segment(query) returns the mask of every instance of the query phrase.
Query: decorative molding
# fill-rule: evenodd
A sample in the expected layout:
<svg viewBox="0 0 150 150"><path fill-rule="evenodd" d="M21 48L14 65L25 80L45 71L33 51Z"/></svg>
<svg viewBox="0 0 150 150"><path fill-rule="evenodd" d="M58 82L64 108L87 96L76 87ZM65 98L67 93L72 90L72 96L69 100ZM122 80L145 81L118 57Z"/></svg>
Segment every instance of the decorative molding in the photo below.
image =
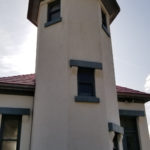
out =
<svg viewBox="0 0 150 150"><path fill-rule="evenodd" d="M124 134L124 128L114 123L110 122L109 121L108 126L109 131L113 131L121 134Z"/></svg>
<svg viewBox="0 0 150 150"><path fill-rule="evenodd" d="M24 108L12 108L4 107L0 107L0 114L13 115L30 115L30 109Z"/></svg>
<svg viewBox="0 0 150 150"><path fill-rule="evenodd" d="M100 101L100 99L96 97L92 96L94 97L90 96L75 96L75 101L78 102L82 102L95 103L99 103Z"/></svg>
<svg viewBox="0 0 150 150"><path fill-rule="evenodd" d="M102 70L102 63L95 62L85 61L79 60L75 60L71 59L70 62L70 67L76 66L77 67L82 67L87 68L98 69Z"/></svg>
<svg viewBox="0 0 150 150"><path fill-rule="evenodd" d="M145 116L145 111L137 110L124 110L120 109L119 112L120 115L123 116L132 116L136 117L141 116Z"/></svg>

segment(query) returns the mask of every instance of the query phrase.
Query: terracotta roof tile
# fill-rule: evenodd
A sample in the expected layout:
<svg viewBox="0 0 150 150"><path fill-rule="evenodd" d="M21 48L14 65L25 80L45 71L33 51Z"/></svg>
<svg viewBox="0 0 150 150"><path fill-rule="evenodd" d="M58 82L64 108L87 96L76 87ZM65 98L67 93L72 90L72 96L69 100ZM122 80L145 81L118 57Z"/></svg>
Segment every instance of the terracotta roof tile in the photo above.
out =
<svg viewBox="0 0 150 150"><path fill-rule="evenodd" d="M117 92L118 93L122 94L126 94L127 96L127 94L140 95L144 95L147 96L145 95L150 96L150 94L148 93L143 92L136 90L131 89L126 87L118 86L116 86Z"/></svg>
<svg viewBox="0 0 150 150"><path fill-rule="evenodd" d="M10 84L23 85L35 85L35 74L29 74L25 75L20 75L16 76L4 77L0 78L0 83Z"/></svg>

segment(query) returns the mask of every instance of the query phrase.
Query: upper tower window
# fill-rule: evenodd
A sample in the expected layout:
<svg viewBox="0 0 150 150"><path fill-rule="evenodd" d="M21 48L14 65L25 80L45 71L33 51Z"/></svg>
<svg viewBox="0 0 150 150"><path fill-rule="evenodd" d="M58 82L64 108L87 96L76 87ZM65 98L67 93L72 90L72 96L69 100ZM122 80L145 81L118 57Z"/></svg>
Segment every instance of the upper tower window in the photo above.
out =
<svg viewBox="0 0 150 150"><path fill-rule="evenodd" d="M108 28L107 23L107 19L106 15L103 10L101 10L102 16L102 26L107 29Z"/></svg>
<svg viewBox="0 0 150 150"><path fill-rule="evenodd" d="M104 31L105 31L108 36L110 36L109 30L108 27L107 16L105 12L104 13L103 9L101 9L102 21L102 27Z"/></svg>
<svg viewBox="0 0 150 150"><path fill-rule="evenodd" d="M49 3L48 6L47 22L45 25L46 26L48 26L58 22L61 21L60 12L60 0L56 0L54 1Z"/></svg>

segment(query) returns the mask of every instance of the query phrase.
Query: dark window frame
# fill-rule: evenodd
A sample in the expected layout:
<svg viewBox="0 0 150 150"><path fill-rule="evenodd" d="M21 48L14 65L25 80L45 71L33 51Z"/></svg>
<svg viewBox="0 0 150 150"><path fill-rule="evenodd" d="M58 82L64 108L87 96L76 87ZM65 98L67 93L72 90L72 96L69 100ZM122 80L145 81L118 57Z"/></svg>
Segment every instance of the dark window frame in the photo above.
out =
<svg viewBox="0 0 150 150"><path fill-rule="evenodd" d="M60 0L55 0L55 1L48 3L47 10L47 22L45 23L45 27L46 27L59 22L61 21L61 4ZM58 14L56 13L59 13L58 17L54 18L52 18L52 15ZM59 8L54 8L54 7L58 7Z"/></svg>
<svg viewBox="0 0 150 150"><path fill-rule="evenodd" d="M95 69L88 68L78 67L78 72L77 76L78 84L78 96L89 96L94 97L96 96L95 87ZM85 87L86 88L88 89L83 89L83 84ZM88 78L83 80L83 77L84 75L84 78ZM85 90L89 91L86 93ZM90 79L88 80L86 79Z"/></svg>
<svg viewBox="0 0 150 150"><path fill-rule="evenodd" d="M118 139L119 133L115 132L115 134L113 140L113 150L119 150L119 143Z"/></svg>
<svg viewBox="0 0 150 150"><path fill-rule="evenodd" d="M21 134L22 120L22 115L2 115L1 129L0 138L0 149L2 149L2 142L5 141L15 141L17 145L16 146L16 150L19 150L20 148L20 144ZM17 119L18 121L18 125L17 123L18 128L17 131L18 129L18 134L16 139L10 138L3 138L3 133L5 129L5 125L4 127L5 122L7 119L14 120L12 119Z"/></svg>
<svg viewBox="0 0 150 150"><path fill-rule="evenodd" d="M101 7L101 13L102 23L102 27L106 34L110 37L110 33L108 27L107 15L103 9Z"/></svg>
<svg viewBox="0 0 150 150"><path fill-rule="evenodd" d="M138 130L137 117L137 116L120 115L120 122L123 127L124 125L124 133L122 142L123 144L123 149L127 150L131 143L130 142L132 137L134 140L134 144L133 143L132 141L132 145L134 145L135 145L136 149L136 150L140 150L140 139Z"/></svg>
<svg viewBox="0 0 150 150"><path fill-rule="evenodd" d="M108 28L107 22L107 18L106 14L103 9L101 9L102 19L102 24L107 30Z"/></svg>

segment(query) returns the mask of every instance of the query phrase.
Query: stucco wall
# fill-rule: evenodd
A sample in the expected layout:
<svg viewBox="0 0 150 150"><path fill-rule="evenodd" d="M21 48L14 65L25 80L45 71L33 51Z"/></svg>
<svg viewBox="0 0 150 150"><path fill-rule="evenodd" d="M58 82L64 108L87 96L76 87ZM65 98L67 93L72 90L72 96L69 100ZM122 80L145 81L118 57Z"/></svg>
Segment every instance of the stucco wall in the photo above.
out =
<svg viewBox="0 0 150 150"><path fill-rule="evenodd" d="M33 101L33 97L31 96L26 96L12 95L0 94L0 107L18 108L25 108L30 109L31 113L30 116L23 115L22 118L21 136L20 143L20 150L29 150L30 142L31 130L32 114ZM1 123L1 119L2 115L0 113L0 125Z"/></svg>
<svg viewBox="0 0 150 150"><path fill-rule="evenodd" d="M101 16L100 1L96 0L61 0L61 12L62 22L44 28L47 18L47 0L41 3L38 20L37 62L36 65L36 87L35 96L34 115L32 141L32 150L45 150L49 147L53 150L81 150L79 149L94 150L112 150L112 140L109 134L108 127L108 122L112 122L119 124L118 112L115 85L113 63L112 55L111 40L102 29L101 24ZM73 96L77 96L77 67L70 68L69 63L70 59L84 60L88 61L101 62L103 65L103 70L95 70L96 96L101 100L99 104L89 103L76 103Z"/></svg>

